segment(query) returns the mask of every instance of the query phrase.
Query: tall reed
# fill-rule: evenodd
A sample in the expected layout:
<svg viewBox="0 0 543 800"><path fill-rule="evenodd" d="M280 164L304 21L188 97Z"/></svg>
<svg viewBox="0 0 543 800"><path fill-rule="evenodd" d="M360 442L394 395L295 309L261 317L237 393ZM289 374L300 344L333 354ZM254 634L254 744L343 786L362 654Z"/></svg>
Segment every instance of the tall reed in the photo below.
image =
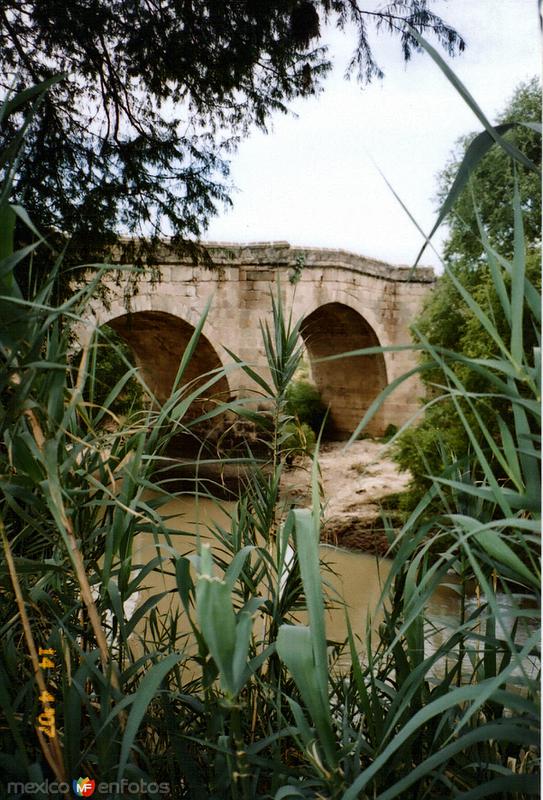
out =
<svg viewBox="0 0 543 800"><path fill-rule="evenodd" d="M378 631L359 643L348 624L349 671L334 672L323 618L327 600L318 548L321 520L318 460L313 460L311 509L291 509L281 501L281 479L289 449L288 386L301 356L300 321L293 322L281 301L280 286L272 299L272 325L262 327L270 381L231 353L234 364L256 382L268 411L256 413L249 402L228 403L227 408L258 425L265 455L245 451L245 478L228 523L214 525L209 534L220 547L195 546L192 554L182 555L176 547L179 535L164 513L164 505L176 497L166 447L180 428L194 430L226 408L220 406L194 420L187 413L192 402L222 379L221 369L208 374L203 385L187 393L182 380L206 320L204 313L180 363L170 398L107 433L103 423L109 407L131 376L143 380L129 364L101 408L89 401L85 388L93 382L93 339L77 364L71 361L71 325L79 320L106 267L95 267L96 277L59 307L50 300L54 274L30 301L21 297L14 270L35 258L46 244L23 210L8 204L15 148L3 156L4 182L0 198L0 326L2 415L0 419L0 502L4 559L1 565L0 754L4 796L24 797L26 782L66 781L86 774L98 782L145 781L156 784L146 795L157 798L164 782L173 798L356 798L529 797L538 794L539 638L533 626L539 600L539 483L537 436L540 423L538 353L527 352L522 337L527 317L539 327L539 297L525 275L520 198L514 197L516 248L512 262L502 258L481 235L507 324L507 337L498 331L474 298L458 286L465 303L498 345L499 358L470 359L420 343L447 378L441 393L452 402L471 446L470 464L451 464L398 532L389 529L392 561L381 602L385 619ZM434 591L443 582L452 583L460 598L460 616L434 652L427 645L435 623L425 613ZM500 441L495 441L477 410L480 393L467 392L453 366L459 362L480 376L487 404L506 398L513 410L511 427L496 412ZM35 244L14 253L12 239L14 218L35 232ZM137 543L140 534L153 537L156 555L140 564ZM6 103L1 114L39 97L44 85ZM53 709L56 729L35 725L42 708ZM164 590L144 592L156 575L164 576ZM495 479L491 459L498 459L506 482ZM40 647L54 655L39 666ZM303 608L309 621L303 626L296 617ZM429 507L438 498L439 514ZM123 796L114 787L106 796Z"/></svg>

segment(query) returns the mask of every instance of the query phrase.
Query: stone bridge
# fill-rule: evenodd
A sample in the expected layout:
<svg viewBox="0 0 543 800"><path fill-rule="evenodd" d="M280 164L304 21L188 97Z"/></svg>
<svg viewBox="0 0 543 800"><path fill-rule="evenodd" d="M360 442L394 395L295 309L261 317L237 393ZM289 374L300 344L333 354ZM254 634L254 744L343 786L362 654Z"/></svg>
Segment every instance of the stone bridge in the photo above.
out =
<svg viewBox="0 0 543 800"><path fill-rule="evenodd" d="M410 344L409 327L434 279L432 269L398 267L340 250L295 248L283 242L256 244L206 244L213 265L192 264L189 257L180 257L169 244L161 245L158 258L162 278L159 282L141 281L127 311L124 286L110 277L104 280L109 289L107 304L97 299L91 303L81 339L88 337L93 326L110 325L131 346L142 375L160 402L168 397L185 347L210 298L211 308L185 380L201 380L201 376L219 367L226 367L225 375L199 403L198 412L221 399L258 395L259 388L240 368L233 368L228 348L265 378L269 376L259 323L271 320L271 294L279 277L283 301L295 320L303 317L301 332L309 358L312 377L329 409L334 432L340 439L352 432L372 401L385 386L412 367L416 359L410 351L389 352L324 361L327 356L374 346L386 347ZM399 425L417 410L420 389L415 377L398 387L366 429L371 435L381 435L389 423ZM296 285L289 279L300 276Z"/></svg>

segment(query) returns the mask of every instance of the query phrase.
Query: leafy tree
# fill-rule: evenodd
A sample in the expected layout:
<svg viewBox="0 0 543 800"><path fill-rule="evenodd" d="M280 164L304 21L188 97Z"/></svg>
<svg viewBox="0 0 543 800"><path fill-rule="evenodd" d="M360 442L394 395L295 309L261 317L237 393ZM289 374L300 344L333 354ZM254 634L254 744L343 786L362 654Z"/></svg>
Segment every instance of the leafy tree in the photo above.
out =
<svg viewBox="0 0 543 800"><path fill-rule="evenodd" d="M470 186L459 195L449 222L449 236L444 246L444 258L448 269L483 308L500 334L504 334L506 324L480 235L478 217L493 248L501 257L510 258L514 252L512 199L517 184L521 199L527 260L527 276L534 286L540 286L540 239L541 175L513 163L502 148L494 147L484 157L471 177ZM405 432L396 444L396 457L401 467L410 470L413 477L405 505L412 508L430 485L429 474L439 474L456 461L466 457L468 444L463 427L449 400L428 406L421 425ZM446 272L440 278L413 327L414 338L418 342L422 338L434 346L457 352L472 358L490 358L498 355L496 345L479 321L462 300L450 274ZM497 122L538 122L541 116L541 86L535 77L527 83L520 84ZM531 128L517 126L506 134L515 145L537 165L541 166L541 136ZM446 197L463 156L475 134L461 138L440 178L438 197L441 201ZM427 401L438 398L447 380L436 365L423 373ZM458 363L454 368L468 391L481 393L489 390L474 371ZM531 315L525 314L524 337L528 353L537 345L538 332L531 327ZM497 402L494 397L491 409L481 400L477 409L492 431ZM506 421L512 412L504 400L500 413ZM421 357L430 365L432 358L426 354Z"/></svg>
<svg viewBox="0 0 543 800"><path fill-rule="evenodd" d="M0 9L0 86L4 93L43 81L60 72L66 75L42 99L25 138L14 183L14 196L23 204L39 230L55 229L71 236L65 265L100 252L120 231L146 235L150 241L163 232L174 234L178 242L199 236L220 203L229 203L228 155L252 124L264 128L271 111L286 111L289 100L317 92L330 66L326 47L321 44L322 28L329 22L345 28L354 23L358 37L351 67L364 82L382 74L369 42L368 27L374 24L397 36L406 61L419 46L408 27L434 37L451 55L465 48L461 36L428 8L430 0L397 0L376 11L361 10L354 0L219 0L71 0L4 0ZM0 130L0 148L10 143L21 121L18 113L9 116Z"/></svg>
<svg viewBox="0 0 543 800"><path fill-rule="evenodd" d="M539 244L541 237L540 215L541 203L541 182L539 173L516 166L501 147L493 147L482 161L472 177L473 197L470 191L463 192L457 201L453 215L449 221L449 236L444 248L444 255L447 262L457 268L461 266L472 269L474 264L484 255L476 218L476 208L484 222L486 231L493 246L506 258L513 253L513 211L510 203L516 178L523 205L523 220L526 239L530 247ZM542 113L541 86L538 78L534 77L529 81L518 86L504 110L497 118L496 124L516 122L539 122ZM513 143L536 165L541 164L541 136L531 128L519 126L508 134ZM456 174L462 156L473 138L473 134L460 138L452 156L439 178L440 186L438 196L441 201L445 198Z"/></svg>

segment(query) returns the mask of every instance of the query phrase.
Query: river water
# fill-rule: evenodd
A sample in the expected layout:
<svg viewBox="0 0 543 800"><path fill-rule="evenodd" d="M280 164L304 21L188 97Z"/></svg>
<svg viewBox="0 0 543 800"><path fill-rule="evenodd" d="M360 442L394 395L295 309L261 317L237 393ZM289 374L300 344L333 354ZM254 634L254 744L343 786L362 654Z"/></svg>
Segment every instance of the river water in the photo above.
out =
<svg viewBox="0 0 543 800"><path fill-rule="evenodd" d="M342 643L347 637L345 610L341 602L335 602L335 598L341 598L346 605L353 631L363 642L369 615L374 631L382 620L382 612L376 612L384 583L389 573L390 562L362 552L352 551L328 545L321 545L321 559L330 569L323 569L323 578L327 585L327 594L333 605L326 613L326 630L328 639ZM186 495L178 497L162 507L161 512L170 527L179 532L173 543L176 553L188 556L196 554L200 542L207 541L216 552L221 549L210 530L215 522L228 529L234 504ZM458 596L451 588L441 587L433 596L429 614L435 623L434 646L441 644L443 627L458 618ZM140 600L144 601L150 595L160 592L169 592L159 605L159 610L166 611L168 607L178 607L174 576L153 573ZM139 536L137 562L147 564L156 554L156 545L151 536ZM300 614L299 621L305 622L304 614Z"/></svg>
<svg viewBox="0 0 543 800"><path fill-rule="evenodd" d="M327 585L326 593L333 606L326 611L326 633L329 640L342 643L348 637L344 605L340 602L334 602L334 598L342 598L347 608L352 629L359 642L360 657L365 661L365 645L368 620L375 632L383 618L382 609L377 611L383 586L389 573L391 561L361 552L348 550L328 545L321 545L321 559L330 569L323 568L323 579ZM195 555L202 541L210 542L213 551L219 552L220 546L210 530L216 523L228 530L234 503L220 502L205 498L196 499L191 495L180 495L162 507L162 516L168 519L168 526L179 533L171 544L176 553L187 556ZM457 623L460 614L459 597L452 582L439 587L426 608L426 617L430 624L431 633L425 640L426 657L440 646ZM150 596L160 592L166 593L157 607L160 612L177 611L180 607L174 574L151 573L146 582L146 588L139 595L137 603L144 602ZM136 562L147 564L156 554L157 544L149 534L138 536ZM525 619L516 636L517 643L523 643L538 626L537 612ZM533 678L537 676L541 661L536 657L530 657L514 670L514 676L524 672ZM187 655L193 654L195 646L187 620L182 613L178 630L186 636L185 644ZM506 629L510 631L513 621L506 596L498 594L497 598ZM336 664L337 669L349 669L350 653L345 649ZM478 596L467 597L467 612L472 612L481 601ZM466 655L464 666L466 679L470 679L472 669ZM437 677L442 671L443 665L436 664L432 672ZM306 616L302 613L295 619L302 624L306 622ZM162 542L161 547L166 555L170 546ZM483 633L483 624L477 633Z"/></svg>

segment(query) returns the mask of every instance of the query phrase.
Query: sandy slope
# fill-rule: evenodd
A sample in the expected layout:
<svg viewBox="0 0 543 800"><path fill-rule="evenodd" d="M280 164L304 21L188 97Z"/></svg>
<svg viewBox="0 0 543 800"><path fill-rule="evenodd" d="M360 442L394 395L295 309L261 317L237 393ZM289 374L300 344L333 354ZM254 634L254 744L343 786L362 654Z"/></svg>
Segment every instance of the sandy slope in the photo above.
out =
<svg viewBox="0 0 543 800"><path fill-rule="evenodd" d="M387 455L387 446L377 441L367 439L355 442L346 449L343 442L326 443L322 446L319 457L325 505L325 521L324 538L345 547L384 553L387 547L387 540L383 533L383 524L379 516L381 502L386 498L403 490L408 482L408 474L399 472L396 465ZM306 459L285 472L283 485L286 497L298 505L306 505L309 501L309 480L310 460Z"/></svg>

